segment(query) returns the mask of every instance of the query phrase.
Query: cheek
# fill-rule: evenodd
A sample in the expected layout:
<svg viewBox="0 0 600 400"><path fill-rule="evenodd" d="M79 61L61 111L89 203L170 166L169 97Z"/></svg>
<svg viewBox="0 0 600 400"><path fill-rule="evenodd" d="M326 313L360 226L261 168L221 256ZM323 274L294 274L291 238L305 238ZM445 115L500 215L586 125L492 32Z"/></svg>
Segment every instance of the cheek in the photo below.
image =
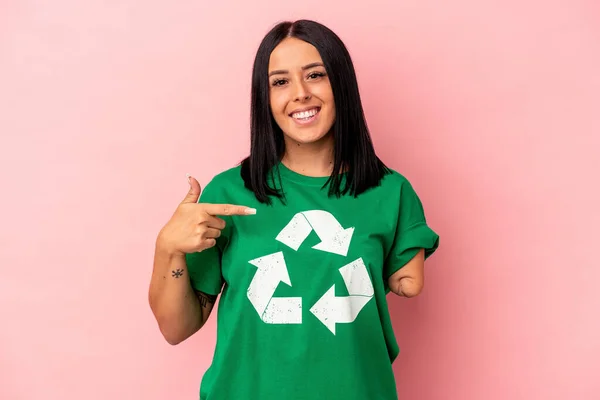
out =
<svg viewBox="0 0 600 400"><path fill-rule="evenodd" d="M334 110L335 108L334 97L330 86L328 85L320 88L317 95L323 102L327 104L327 105L330 110Z"/></svg>
<svg viewBox="0 0 600 400"><path fill-rule="evenodd" d="M328 93L328 94L322 97L322 98L325 102L327 107L327 111L328 117L334 119L335 117L335 104L332 93Z"/></svg>
<svg viewBox="0 0 600 400"><path fill-rule="evenodd" d="M274 116L279 117L283 115L285 111L285 102L281 95L275 92L276 93L272 92L270 94L270 100L271 112L272 112Z"/></svg>
<svg viewBox="0 0 600 400"><path fill-rule="evenodd" d="M330 118L333 124L333 122L334 122L336 118L336 113L334 104L333 106L332 104L331 109L330 115L331 114Z"/></svg>

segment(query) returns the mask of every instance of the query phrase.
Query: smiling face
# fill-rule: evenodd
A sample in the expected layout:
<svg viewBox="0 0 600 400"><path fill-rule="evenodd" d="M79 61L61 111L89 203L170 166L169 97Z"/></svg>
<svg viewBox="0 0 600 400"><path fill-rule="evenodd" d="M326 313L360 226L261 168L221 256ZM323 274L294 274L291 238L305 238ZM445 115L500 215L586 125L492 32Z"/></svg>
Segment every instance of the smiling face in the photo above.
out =
<svg viewBox="0 0 600 400"><path fill-rule="evenodd" d="M335 106L333 94L329 79L318 50L313 45L295 38L286 38L272 51L269 62L269 91L271 112L276 122L282 130L288 143L305 144L317 143L328 138L335 119Z"/></svg>

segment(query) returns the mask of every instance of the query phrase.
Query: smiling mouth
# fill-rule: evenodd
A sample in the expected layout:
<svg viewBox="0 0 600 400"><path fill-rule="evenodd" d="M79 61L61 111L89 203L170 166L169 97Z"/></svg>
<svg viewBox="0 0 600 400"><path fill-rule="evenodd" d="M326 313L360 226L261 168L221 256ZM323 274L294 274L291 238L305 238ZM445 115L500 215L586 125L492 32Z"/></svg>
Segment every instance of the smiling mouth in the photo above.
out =
<svg viewBox="0 0 600 400"><path fill-rule="evenodd" d="M302 124L306 124L311 122L315 120L319 113L321 108L319 107L314 107L314 108L307 110L290 114L290 117L296 121L298 123Z"/></svg>

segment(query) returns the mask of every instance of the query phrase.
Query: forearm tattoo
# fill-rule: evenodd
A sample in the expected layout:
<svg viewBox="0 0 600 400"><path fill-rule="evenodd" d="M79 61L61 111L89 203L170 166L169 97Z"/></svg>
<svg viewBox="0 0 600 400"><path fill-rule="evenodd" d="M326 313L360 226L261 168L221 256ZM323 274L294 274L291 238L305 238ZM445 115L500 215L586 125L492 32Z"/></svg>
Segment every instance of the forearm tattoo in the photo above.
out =
<svg viewBox="0 0 600 400"><path fill-rule="evenodd" d="M214 295L210 295L199 291L195 291L199 299L200 303L201 306L205 308L210 304L214 304L218 296Z"/></svg>
<svg viewBox="0 0 600 400"><path fill-rule="evenodd" d="M210 304L214 304L217 298L217 295L210 295L199 291L195 291L202 307L205 308ZM172 277L176 278L177 279L184 275L184 270L182 269L177 269L172 271Z"/></svg>
<svg viewBox="0 0 600 400"><path fill-rule="evenodd" d="M172 277L178 278L182 276L184 271L183 269L172 270Z"/></svg>

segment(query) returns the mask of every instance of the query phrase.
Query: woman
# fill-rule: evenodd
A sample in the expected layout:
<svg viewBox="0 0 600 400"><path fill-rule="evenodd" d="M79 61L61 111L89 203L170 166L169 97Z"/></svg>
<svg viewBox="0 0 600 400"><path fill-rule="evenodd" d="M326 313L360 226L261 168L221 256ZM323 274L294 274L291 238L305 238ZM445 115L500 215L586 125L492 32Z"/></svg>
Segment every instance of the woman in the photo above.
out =
<svg viewBox="0 0 600 400"><path fill-rule="evenodd" d="M407 179L387 167L376 157L365 121L353 65L344 44L331 30L313 21L303 20L278 24L262 40L255 60L252 79L251 152L241 164L217 175L201 193L199 182L190 177L190 191L158 236L149 301L164 338L171 344L178 344L199 330L209 317L217 296L221 295L217 319L217 343L212 364L204 376L200 390L200 399L274 399L278 400L323 399L397 399L392 364L398 353L386 301L388 292L411 298L422 290L424 260L436 250L439 236L427 226L421 202Z"/></svg>

